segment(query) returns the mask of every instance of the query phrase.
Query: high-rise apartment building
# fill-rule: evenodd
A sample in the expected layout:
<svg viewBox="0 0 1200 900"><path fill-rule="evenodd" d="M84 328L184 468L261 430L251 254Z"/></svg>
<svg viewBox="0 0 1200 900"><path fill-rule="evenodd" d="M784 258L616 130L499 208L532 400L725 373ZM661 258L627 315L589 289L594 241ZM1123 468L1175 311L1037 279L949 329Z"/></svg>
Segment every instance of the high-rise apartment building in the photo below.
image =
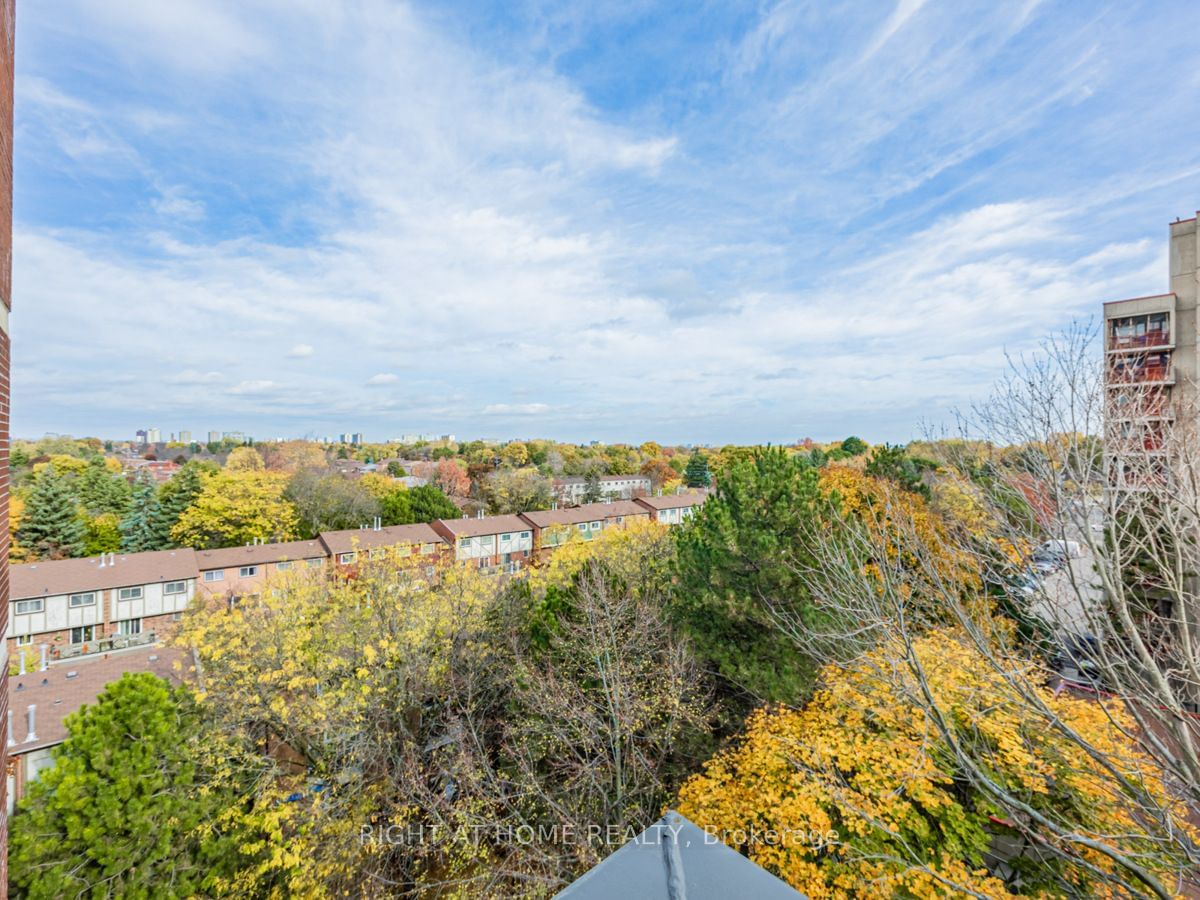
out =
<svg viewBox="0 0 1200 900"><path fill-rule="evenodd" d="M1196 218L1174 222L1170 227L1169 293L1109 302L1104 305L1104 333L1106 394L1106 439L1110 479L1114 486L1136 486L1132 482L1142 475L1133 471L1153 467L1155 454L1161 451L1168 432L1190 433L1196 422L1200 361L1197 351L1198 324L1197 313L1200 241Z"/></svg>
<svg viewBox="0 0 1200 900"><path fill-rule="evenodd" d="M178 435L178 440L183 443L190 443L192 440L192 433L188 430L181 430Z"/></svg>
<svg viewBox="0 0 1200 900"><path fill-rule="evenodd" d="M9 576L8 567L10 544L8 528L10 393L9 371L10 363L9 314L11 308L13 112L15 0L0 0L0 635L7 631L9 600ZM5 778L0 781L0 900L7 896L8 802L9 761L6 744L0 740L0 761L4 764ZM8 655L5 647L0 653L0 722L4 722L9 714L8 691Z"/></svg>

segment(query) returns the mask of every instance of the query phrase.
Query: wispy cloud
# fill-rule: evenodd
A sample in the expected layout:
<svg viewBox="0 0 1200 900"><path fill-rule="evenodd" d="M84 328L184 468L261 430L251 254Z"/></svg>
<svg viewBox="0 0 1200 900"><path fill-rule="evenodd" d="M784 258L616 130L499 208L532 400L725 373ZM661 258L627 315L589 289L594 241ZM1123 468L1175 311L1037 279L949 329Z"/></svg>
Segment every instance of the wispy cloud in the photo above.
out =
<svg viewBox="0 0 1200 900"><path fill-rule="evenodd" d="M1112 7L1083 18L1048 4L938 4L899 0L883 11L790 0L753 9L734 4L691 19L646 5L511 5L483 23L466 8L358 0L335 4L65 0L54 7L30 5L19 22L18 163L14 430L118 432L148 425L282 432L436 430L499 435L535 427L557 437L728 441L858 433L894 441L987 386L1008 347L1018 349L1108 298L1163 289L1164 220L1189 212L1200 187L1193 153L1200 124L1177 114L1200 103L1200 81L1155 77L1165 53L1184 71L1198 52L1164 12Z"/></svg>

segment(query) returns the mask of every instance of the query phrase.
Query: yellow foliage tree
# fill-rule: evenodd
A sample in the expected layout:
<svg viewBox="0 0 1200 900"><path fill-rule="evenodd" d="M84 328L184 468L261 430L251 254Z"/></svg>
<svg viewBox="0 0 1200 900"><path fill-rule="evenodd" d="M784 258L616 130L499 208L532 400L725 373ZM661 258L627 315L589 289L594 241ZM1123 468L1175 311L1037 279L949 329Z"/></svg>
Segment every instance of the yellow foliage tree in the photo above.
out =
<svg viewBox="0 0 1200 900"><path fill-rule="evenodd" d="M294 539L298 533L298 520L295 508L283 495L288 483L288 475L256 471L223 471L208 479L196 500L181 515L171 531L171 540L180 545L201 549L234 546L255 541L277 541Z"/></svg>
<svg viewBox="0 0 1200 900"><path fill-rule="evenodd" d="M1088 838L1104 838L1159 876L1180 867L1137 819L1140 800L1115 790L1105 767L1116 765L1129 783L1154 798L1156 808L1173 810L1176 818L1160 827L1187 828L1185 810L1171 800L1154 766L1131 737L1131 720L1117 704L1075 699L1039 689L1038 698L1062 728L1046 728L1046 718L1015 698L1010 683L983 660L970 642L947 630L917 640L911 649L887 644L847 667L828 667L822 674L824 686L803 710L761 709L749 717L744 738L685 784L679 795L679 810L815 900L869 896L933 897L969 892L982 897L1009 896L1009 887L985 866L985 854L998 851L997 837L1015 835L995 798L961 762L965 755L982 762L986 778L1040 815L1070 820L1075 843L1067 853L1042 856L1038 844L1064 840L1050 833L1008 848L1007 871L1020 875L1024 891L1060 893L1066 885L1079 897L1104 894L1103 873L1113 870L1113 859L1090 848ZM1016 675L1036 681L1041 674L1031 662L1011 661ZM942 721L936 721L918 699L927 692ZM909 651L920 665L904 666ZM1069 729L1084 741L1066 738Z"/></svg>
<svg viewBox="0 0 1200 900"><path fill-rule="evenodd" d="M240 446L233 448L225 462L225 470L232 472L261 471L266 467L262 457L255 448L248 446Z"/></svg>

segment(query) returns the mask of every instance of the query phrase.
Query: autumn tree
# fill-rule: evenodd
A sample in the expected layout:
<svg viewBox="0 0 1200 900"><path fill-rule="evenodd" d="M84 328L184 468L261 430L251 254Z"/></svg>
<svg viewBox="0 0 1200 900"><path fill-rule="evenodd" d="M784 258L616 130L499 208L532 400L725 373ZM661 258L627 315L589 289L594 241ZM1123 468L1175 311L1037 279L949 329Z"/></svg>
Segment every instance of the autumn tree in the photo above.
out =
<svg viewBox="0 0 1200 900"><path fill-rule="evenodd" d="M244 471L224 471L208 479L193 504L184 511L171 531L171 539L179 545L205 549L234 546L255 541L277 541L294 539L300 530L296 509L284 496L288 481L287 475L248 470Z"/></svg>
<svg viewBox="0 0 1200 900"><path fill-rule="evenodd" d="M51 466L40 471L27 498L19 529L14 536L24 549L38 559L58 559L79 556L84 552L85 527L79 516L74 497L67 481Z"/></svg>
<svg viewBox="0 0 1200 900"><path fill-rule="evenodd" d="M308 470L320 470L326 468L327 464L326 454L319 444L306 440L293 440L263 445L259 448L265 467L271 470L292 474Z"/></svg>
<svg viewBox="0 0 1200 900"><path fill-rule="evenodd" d="M152 673L127 674L106 688L96 701L67 717L67 738L54 752L55 763L31 784L10 823L9 875L14 892L23 897L111 896L183 898L204 895L215 878L239 862L239 843L254 836L214 826L234 803L236 794L212 774L219 746L204 729L200 713L187 687L172 687Z"/></svg>
<svg viewBox="0 0 1200 900"><path fill-rule="evenodd" d="M437 463L431 478L432 482L445 494L452 497L467 497L470 491L470 480L465 470L452 459L441 459Z"/></svg>
<svg viewBox="0 0 1200 900"><path fill-rule="evenodd" d="M483 489L489 512L493 514L515 513L549 508L552 501L552 482L532 468L498 470L489 474L484 481Z"/></svg>
<svg viewBox="0 0 1200 900"><path fill-rule="evenodd" d="M122 535L120 529L121 520L114 514L106 513L98 516L88 517L84 520L84 541L83 554L88 556L117 551L122 549Z"/></svg>
<svg viewBox="0 0 1200 900"><path fill-rule="evenodd" d="M356 528L371 523L381 512L380 500L362 483L338 474L323 475L314 470L304 470L294 474L288 484L284 496L295 508L301 536L307 538L314 537L322 531Z"/></svg>
<svg viewBox="0 0 1200 900"><path fill-rule="evenodd" d="M822 674L822 687L805 708L756 710L738 744L714 758L680 790L678 810L811 897L851 898L865 895L939 897L951 894L993 898L1010 894L1106 896L1120 856L1146 873L1148 883L1134 883L1138 893L1157 884L1176 888L1190 861L1153 832L1175 828L1194 835L1184 804L1173 797L1153 759L1141 749L1121 703L1071 698L1040 686L1046 677L1031 660L1010 660L1036 692L1041 711L1025 704L963 633L945 629L908 643L900 636L847 665L829 666ZM1151 798L1166 820L1145 823L1142 799ZM1119 761L1125 790L1113 791L1108 765ZM1052 826L1066 818L1074 824L1069 835ZM915 668L895 663L915 659ZM1047 714L1058 724L1047 728Z"/></svg>
<svg viewBox="0 0 1200 900"><path fill-rule="evenodd" d="M640 473L650 478L652 490L659 490L668 482L678 480L678 474L665 459L657 458L652 458L643 463L640 469Z"/></svg>
<svg viewBox="0 0 1200 900"><path fill-rule="evenodd" d="M225 462L225 469L230 472L251 472L262 471L265 467L262 456L254 447L246 446L234 447Z"/></svg>

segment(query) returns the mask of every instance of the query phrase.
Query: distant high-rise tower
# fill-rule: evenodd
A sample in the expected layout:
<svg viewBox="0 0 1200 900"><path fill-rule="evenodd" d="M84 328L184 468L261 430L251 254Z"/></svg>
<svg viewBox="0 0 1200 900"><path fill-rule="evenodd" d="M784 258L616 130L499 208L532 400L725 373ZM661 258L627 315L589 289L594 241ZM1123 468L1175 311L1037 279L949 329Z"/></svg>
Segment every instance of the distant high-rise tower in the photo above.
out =
<svg viewBox="0 0 1200 900"><path fill-rule="evenodd" d="M9 607L9 581L8 564L10 545L8 526L10 395L9 372L10 360L9 315L11 307L12 209L12 164L15 0L0 0L0 634L6 633ZM7 896L8 801L7 788L8 759L6 742L0 740L0 757L6 777L0 781L0 900ZM7 647L0 650L0 722L5 721L9 712Z"/></svg>

